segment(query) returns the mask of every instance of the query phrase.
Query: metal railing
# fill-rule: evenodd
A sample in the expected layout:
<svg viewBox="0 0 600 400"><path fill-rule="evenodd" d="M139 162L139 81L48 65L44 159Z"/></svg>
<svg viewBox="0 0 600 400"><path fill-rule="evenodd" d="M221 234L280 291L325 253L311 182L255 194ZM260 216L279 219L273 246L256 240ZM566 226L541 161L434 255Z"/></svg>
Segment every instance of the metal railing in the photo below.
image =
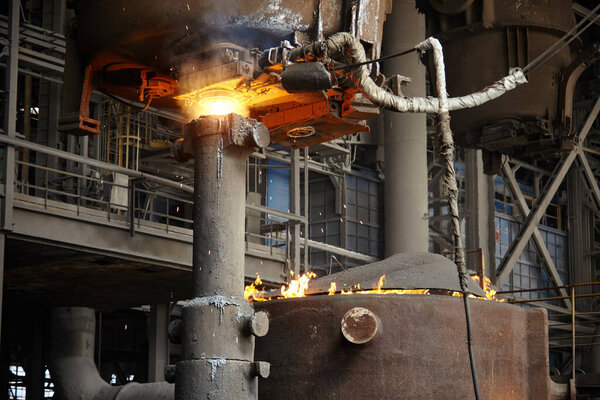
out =
<svg viewBox="0 0 600 400"><path fill-rule="evenodd" d="M133 236L137 230L150 229L153 233L174 234L192 239L192 196L193 188L185 184L140 171L133 170L26 141L12 138L0 134L0 145L27 149L34 154L45 154L48 160L47 166L20 160L15 160L15 204L70 217L75 216L94 222L106 222L127 228ZM308 235L308 221L306 217L255 204L246 204L247 211L254 211L254 217L247 213L248 218L260 218L260 231L246 229L246 247L253 247L257 255L265 255L289 262L293 239L290 227L300 224ZM300 238L300 246L305 255L310 248L322 250L363 263L377 261L374 257L308 239L306 235ZM122 191L117 201L113 196L114 191ZM119 175L122 179L112 182ZM257 245L266 247L257 250ZM24 169L28 169L27 173L23 174Z"/></svg>
<svg viewBox="0 0 600 400"><path fill-rule="evenodd" d="M594 316L600 316L600 311L577 311L578 299L600 298L600 292L584 293L576 293L577 289L592 288L595 286L600 286L600 282L588 282L568 285L549 287L530 289L522 289L506 291L498 291L497 295L503 296L519 293L527 293L545 291L554 291L558 293L558 289L569 289L569 296L552 296L529 299L516 298L506 301L512 304L528 304L540 307L540 303L568 299L571 303L571 307L567 312L557 313L553 312L548 314L549 320L555 318L560 319L554 323L549 325L549 329L555 328L561 326L566 327L570 327L570 334L566 335L549 337L549 342L554 344L549 345L549 350L569 349L571 354L571 384L574 389L576 381L576 350L580 347L587 347L600 345L600 340L595 340L600 334L576 334L577 327L592 324L600 324L600 318L594 318ZM563 344L562 341L568 341Z"/></svg>
<svg viewBox="0 0 600 400"><path fill-rule="evenodd" d="M158 189L149 189L144 187L144 179L134 175L123 174L123 168L109 176L100 168L80 165L79 170L87 170L87 173L74 172L18 160L15 163L16 172L15 189L17 204L23 204L57 214L101 220L127 226L132 235L143 228L150 228L168 234L174 233L192 238L193 232L193 203L189 192L183 188L179 194L173 186L168 189L175 193L167 193ZM247 208L260 216L253 216L260 221L260 230L255 232L245 232L247 250L251 247L257 253L280 259L289 259L291 237L289 226L303 222L294 218L291 214L261 206L248 204ZM119 174L127 176L126 183L112 182L113 177ZM25 168L29 169L27 176L33 177L28 183L21 179ZM113 195L116 190L121 190L123 195L119 201L115 201Z"/></svg>

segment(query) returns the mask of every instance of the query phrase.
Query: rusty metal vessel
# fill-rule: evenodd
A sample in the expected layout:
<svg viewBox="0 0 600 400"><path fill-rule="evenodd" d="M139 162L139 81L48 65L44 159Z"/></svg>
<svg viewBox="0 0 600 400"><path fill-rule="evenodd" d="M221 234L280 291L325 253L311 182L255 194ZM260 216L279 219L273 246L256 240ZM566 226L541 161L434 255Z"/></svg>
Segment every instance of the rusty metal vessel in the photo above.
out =
<svg viewBox="0 0 600 400"><path fill-rule="evenodd" d="M465 315L461 298L447 295L373 294L330 295L317 289L308 297L272 300L255 304L255 309L269 313L270 332L256 341L256 357L271 363L271 376L259 384L259 398L273 400L284 399L289 400L313 398L326 399L474 399L466 340ZM478 366L481 398L486 400L561 399L567 392L567 387L553 382L549 377L547 325L547 315L544 309L527 309L494 301L473 298L471 305L475 359ZM445 273L456 272L453 262L434 255L421 255L428 261L413 269L406 262L404 266L388 262L388 276L398 276L419 284L408 283L408 287L422 287L429 279L435 289L443 286ZM335 274L327 278L327 282L335 280L341 285L353 286L355 282L350 269L345 279L337 280ZM387 280L387 289L404 287L400 280ZM369 270L368 264L356 275L365 280ZM383 270L381 262L373 269L372 280ZM314 287L329 287L316 279ZM400 254L400 264L410 258Z"/></svg>

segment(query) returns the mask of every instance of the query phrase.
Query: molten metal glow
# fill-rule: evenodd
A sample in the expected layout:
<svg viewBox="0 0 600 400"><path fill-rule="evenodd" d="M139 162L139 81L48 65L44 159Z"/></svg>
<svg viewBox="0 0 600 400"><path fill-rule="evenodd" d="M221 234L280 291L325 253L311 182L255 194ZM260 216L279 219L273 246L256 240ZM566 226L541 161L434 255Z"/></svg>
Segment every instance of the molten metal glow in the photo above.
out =
<svg viewBox="0 0 600 400"><path fill-rule="evenodd" d="M189 118L194 119L200 116L209 115L223 116L231 113L235 113L245 117L249 116L248 97L239 91L226 87L212 87L205 89L196 91L190 94L176 96L175 99L182 100L183 104L182 110Z"/></svg>
<svg viewBox="0 0 600 400"><path fill-rule="evenodd" d="M191 106L193 110L194 115L200 116L201 115L210 115L223 116L234 112L241 115L248 113L245 109L238 101L235 97L209 97L204 99L200 99L195 105Z"/></svg>

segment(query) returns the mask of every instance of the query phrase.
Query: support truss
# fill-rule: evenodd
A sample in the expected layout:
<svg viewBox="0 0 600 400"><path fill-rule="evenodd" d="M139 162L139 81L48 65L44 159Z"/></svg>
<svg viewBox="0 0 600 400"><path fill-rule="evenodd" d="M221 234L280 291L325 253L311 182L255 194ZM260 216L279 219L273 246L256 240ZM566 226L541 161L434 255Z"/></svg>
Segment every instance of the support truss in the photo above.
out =
<svg viewBox="0 0 600 400"><path fill-rule="evenodd" d="M589 172L589 178L585 167L587 161L581 150L581 146L590 130L600 111L600 96L596 101L592 109L577 136L578 145L568 153L562 156L545 187L542 192L542 196L528 213L523 209L523 214L526 217L520 231L504 257L496 275L496 285L501 288L508 278L526 246L529 240L537 229L538 224L555 194L562 183L574 161L578 156L582 165L588 181L596 185L595 190L592 186L596 201L600 201L600 191L594 178L590 167ZM517 198L516 192L512 194ZM546 262L546 256L542 255ZM537 239L534 238L537 246Z"/></svg>

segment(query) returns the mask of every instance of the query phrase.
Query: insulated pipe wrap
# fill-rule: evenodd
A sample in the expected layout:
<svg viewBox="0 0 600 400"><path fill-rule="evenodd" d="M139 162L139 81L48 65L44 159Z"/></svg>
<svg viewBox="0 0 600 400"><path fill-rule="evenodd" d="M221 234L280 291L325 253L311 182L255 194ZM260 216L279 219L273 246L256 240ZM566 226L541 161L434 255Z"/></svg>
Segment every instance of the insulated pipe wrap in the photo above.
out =
<svg viewBox="0 0 600 400"><path fill-rule="evenodd" d="M368 69L364 64L351 69L350 74L355 84L370 101L382 108L399 112L424 113L437 113L439 109L439 99L431 97L407 97L397 96L376 85L370 77ZM290 59L295 60L302 58L304 54L312 54L317 57L323 57L350 64L362 63L368 61L363 47L359 40L349 33L341 32L333 35L323 42L318 42L292 51ZM497 98L527 81L526 77L520 69L516 68L510 71L509 75L499 80L479 91L465 96L448 98L448 111L475 107ZM433 48L431 38L415 46L420 51L425 51Z"/></svg>

